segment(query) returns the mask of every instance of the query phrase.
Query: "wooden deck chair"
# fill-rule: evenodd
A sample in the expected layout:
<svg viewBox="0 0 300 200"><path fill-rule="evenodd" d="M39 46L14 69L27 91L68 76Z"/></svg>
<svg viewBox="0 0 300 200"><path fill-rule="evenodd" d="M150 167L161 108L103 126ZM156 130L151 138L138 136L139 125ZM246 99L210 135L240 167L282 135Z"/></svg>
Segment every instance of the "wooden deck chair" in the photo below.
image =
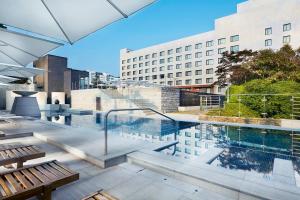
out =
<svg viewBox="0 0 300 200"><path fill-rule="evenodd" d="M46 200L51 200L51 195L53 190L57 188L75 181L79 179L79 173L75 172L64 166L59 162L54 160L38 164L25 167L0 174L0 200L22 200L37 196L41 199Z"/></svg>
<svg viewBox="0 0 300 200"><path fill-rule="evenodd" d="M45 152L42 151L37 147L33 145L10 144L9 144L3 144L5 145L0 145L0 166L10 165L11 164L17 163L17 168L19 168L23 167L23 163L29 160L40 158L45 156Z"/></svg>

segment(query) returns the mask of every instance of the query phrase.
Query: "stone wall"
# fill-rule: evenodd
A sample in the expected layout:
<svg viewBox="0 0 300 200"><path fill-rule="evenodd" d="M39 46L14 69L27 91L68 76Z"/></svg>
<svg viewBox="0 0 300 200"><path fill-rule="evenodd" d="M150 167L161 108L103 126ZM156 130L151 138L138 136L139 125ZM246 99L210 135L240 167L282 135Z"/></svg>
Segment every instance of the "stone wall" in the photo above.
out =
<svg viewBox="0 0 300 200"><path fill-rule="evenodd" d="M168 113L169 112L177 112L180 102L180 90L175 88L171 88L165 87L166 88L161 88L161 111Z"/></svg>

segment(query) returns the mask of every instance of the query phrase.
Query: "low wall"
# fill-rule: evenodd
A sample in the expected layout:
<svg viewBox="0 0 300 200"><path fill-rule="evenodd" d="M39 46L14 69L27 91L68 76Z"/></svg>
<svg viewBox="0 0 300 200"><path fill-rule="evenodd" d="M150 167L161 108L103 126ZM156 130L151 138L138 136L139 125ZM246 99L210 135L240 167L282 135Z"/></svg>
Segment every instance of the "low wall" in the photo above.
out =
<svg viewBox="0 0 300 200"><path fill-rule="evenodd" d="M179 107L178 108L179 113L180 112L191 111L199 111L200 110L200 106L188 106L182 107L183 106Z"/></svg>
<svg viewBox="0 0 300 200"><path fill-rule="evenodd" d="M278 126L285 128L300 129L300 120L296 120L280 119L273 119L253 118L246 118L232 117L218 116L214 116L200 115L199 118L199 120L209 121L216 122L234 123L247 124L267 125Z"/></svg>

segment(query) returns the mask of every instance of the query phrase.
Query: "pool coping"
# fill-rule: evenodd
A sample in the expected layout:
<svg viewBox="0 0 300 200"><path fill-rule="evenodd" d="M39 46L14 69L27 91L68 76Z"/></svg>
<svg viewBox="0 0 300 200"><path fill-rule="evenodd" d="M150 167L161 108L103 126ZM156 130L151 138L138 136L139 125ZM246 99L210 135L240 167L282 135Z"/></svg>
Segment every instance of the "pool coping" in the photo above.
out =
<svg viewBox="0 0 300 200"><path fill-rule="evenodd" d="M244 195L252 198L265 199L284 200L288 199L291 200L295 199L296 200L300 199L300 188L295 186L285 184L277 182L264 182L263 179L258 179L252 176L248 176L244 173L233 171L231 171L209 165L205 163L194 163L191 161L185 161L182 159L147 150L141 150L127 155L128 162L138 164L156 171L177 177L187 181L190 181L198 184L203 187L214 188L219 191L224 189L224 193L228 195L232 198L236 198L237 196Z"/></svg>

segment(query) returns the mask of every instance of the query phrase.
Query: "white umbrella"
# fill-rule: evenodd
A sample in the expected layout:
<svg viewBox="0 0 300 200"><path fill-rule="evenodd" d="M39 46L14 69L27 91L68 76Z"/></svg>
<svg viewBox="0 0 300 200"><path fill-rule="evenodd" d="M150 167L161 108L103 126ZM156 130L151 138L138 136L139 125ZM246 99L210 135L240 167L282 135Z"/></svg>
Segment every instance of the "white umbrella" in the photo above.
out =
<svg viewBox="0 0 300 200"><path fill-rule="evenodd" d="M0 63L0 75L6 76L10 76L24 78L29 78L38 75L42 75L44 72L44 70L35 68L30 68L22 66L6 64L2 63Z"/></svg>
<svg viewBox="0 0 300 200"><path fill-rule="evenodd" d="M125 18L146 6L154 2L156 0L1 0L0 11L0 23L36 33L55 38L72 43L120 19Z"/></svg>
<svg viewBox="0 0 300 200"><path fill-rule="evenodd" d="M18 80L17 78L8 77L6 76L0 75L0 82L3 83L7 84L8 83Z"/></svg>
<svg viewBox="0 0 300 200"><path fill-rule="evenodd" d="M16 65L20 65L25 66L42 56L46 54L50 51L62 45L58 43L38 38L31 36L18 33L1 28L0 29L0 63L4 63ZM0 7L2 8L2 4Z"/></svg>

